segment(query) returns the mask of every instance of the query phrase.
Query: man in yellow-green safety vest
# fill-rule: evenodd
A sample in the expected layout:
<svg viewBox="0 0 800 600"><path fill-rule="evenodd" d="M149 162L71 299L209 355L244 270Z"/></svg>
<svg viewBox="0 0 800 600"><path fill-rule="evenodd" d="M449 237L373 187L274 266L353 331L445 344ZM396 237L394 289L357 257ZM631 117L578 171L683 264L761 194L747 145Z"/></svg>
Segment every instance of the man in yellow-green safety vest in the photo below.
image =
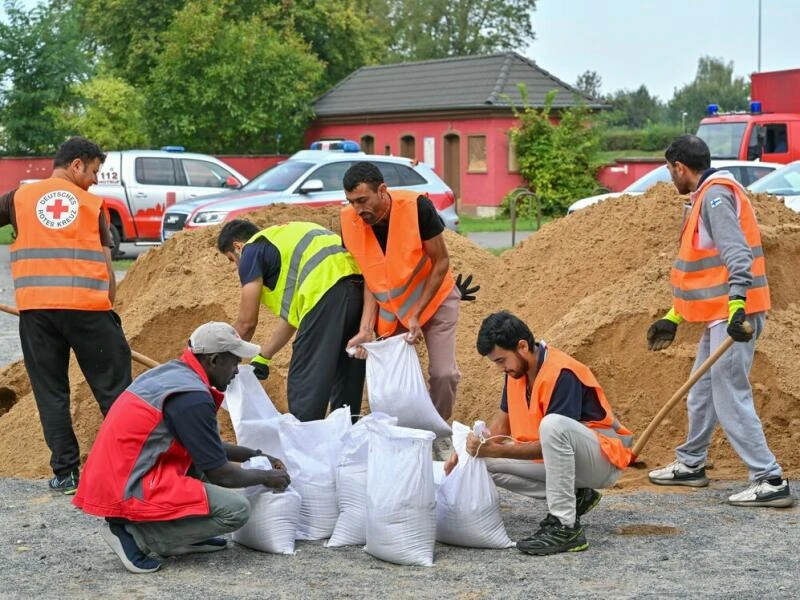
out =
<svg viewBox="0 0 800 600"><path fill-rule="evenodd" d="M345 352L347 341L358 333L363 303L363 278L352 256L344 249L339 235L317 224L308 222L291 222L262 230L247 220L232 220L223 227L217 241L217 249L237 266L242 289L239 315L233 326L242 338L249 341L254 335L258 320L259 304L266 306L282 320L252 362L256 377L267 379L272 357L295 336L288 375L287 390L289 412L302 421L323 419L329 404L331 410L348 405L353 415L359 415L365 374L364 361L352 358Z"/></svg>

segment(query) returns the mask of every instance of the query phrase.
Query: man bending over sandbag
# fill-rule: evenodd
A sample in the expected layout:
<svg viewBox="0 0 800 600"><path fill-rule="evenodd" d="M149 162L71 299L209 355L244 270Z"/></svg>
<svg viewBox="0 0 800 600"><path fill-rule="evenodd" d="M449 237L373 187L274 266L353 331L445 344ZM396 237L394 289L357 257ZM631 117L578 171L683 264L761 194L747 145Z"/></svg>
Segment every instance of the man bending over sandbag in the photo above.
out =
<svg viewBox="0 0 800 600"><path fill-rule="evenodd" d="M601 387L588 367L542 341L537 342L527 325L511 313L505 311L489 315L482 323L477 340L477 352L493 361L507 376L500 407L480 439L470 432L466 449L471 455L483 457L496 485L524 495L547 500L548 513L534 534L517 542L517 549L529 554L541 555L584 550L589 547L579 518L596 506L602 496L594 488L605 488L614 484L631 459L632 434L617 421ZM445 472L449 474L459 459L454 453L445 465Z"/></svg>
<svg viewBox="0 0 800 600"><path fill-rule="evenodd" d="M107 525L100 533L129 572L150 573L158 570L162 563L149 555L171 556L199 552L212 552L225 549L228 541L218 535L240 529L251 515L248 500L234 489L260 485L281 491L290 484L289 476L280 460L269 457L273 470L244 470L236 465L262 453L258 450L223 443L219 435L216 413L223 399L223 393L237 373L240 359L255 357L260 347L242 340L230 324L207 323L194 331L182 357L143 373L119 396L103 422L88 458L73 503L87 513L106 518ZM202 474L196 478L190 471Z"/></svg>

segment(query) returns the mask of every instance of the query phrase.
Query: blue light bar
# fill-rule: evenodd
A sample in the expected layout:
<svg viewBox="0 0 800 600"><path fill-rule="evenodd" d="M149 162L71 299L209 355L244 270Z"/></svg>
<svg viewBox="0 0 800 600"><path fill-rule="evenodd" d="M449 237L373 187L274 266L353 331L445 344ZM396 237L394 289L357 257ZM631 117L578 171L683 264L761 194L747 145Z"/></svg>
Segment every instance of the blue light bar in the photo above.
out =
<svg viewBox="0 0 800 600"><path fill-rule="evenodd" d="M329 141L316 141L311 143L309 147L310 150L321 150L347 152L360 152L360 145L356 142L352 140L331 140Z"/></svg>
<svg viewBox="0 0 800 600"><path fill-rule="evenodd" d="M761 114L762 110L762 105L761 101L755 101L755 100L750 102L750 112L753 114Z"/></svg>
<svg viewBox="0 0 800 600"><path fill-rule="evenodd" d="M712 116L717 114L719 111L719 106L716 104L710 104L707 106L707 110L708 114Z"/></svg>
<svg viewBox="0 0 800 600"><path fill-rule="evenodd" d="M180 152L185 152L185 148L183 146L171 145L169 146L165 146L161 147L161 151L181 153Z"/></svg>

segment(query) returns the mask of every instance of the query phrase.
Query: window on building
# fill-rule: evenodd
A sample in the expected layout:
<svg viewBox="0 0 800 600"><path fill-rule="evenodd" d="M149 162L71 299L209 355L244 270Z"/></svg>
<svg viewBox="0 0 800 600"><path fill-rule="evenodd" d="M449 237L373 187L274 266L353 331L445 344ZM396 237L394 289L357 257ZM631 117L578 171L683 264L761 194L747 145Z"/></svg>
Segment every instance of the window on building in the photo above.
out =
<svg viewBox="0 0 800 600"><path fill-rule="evenodd" d="M508 171L512 173L519 173L519 166L515 143L514 142L510 135L508 137Z"/></svg>
<svg viewBox="0 0 800 600"><path fill-rule="evenodd" d="M415 137L411 135L406 135L401 138L400 143L400 155L406 158L412 159L416 159Z"/></svg>
<svg viewBox="0 0 800 600"><path fill-rule="evenodd" d="M375 140L373 136L368 134L361 137L361 150L367 154L374 154L375 144Z"/></svg>
<svg viewBox="0 0 800 600"><path fill-rule="evenodd" d="M384 154L388 156L392 154L390 145L385 145L384 150Z"/></svg>
<svg viewBox="0 0 800 600"><path fill-rule="evenodd" d="M467 172L484 173L488 171L487 160L486 135L477 135L475 136L468 136L468 163Z"/></svg>
<svg viewBox="0 0 800 600"><path fill-rule="evenodd" d="M177 179L173 159L169 158L136 158L135 165L136 179L138 183L154 185L177 185Z"/></svg>

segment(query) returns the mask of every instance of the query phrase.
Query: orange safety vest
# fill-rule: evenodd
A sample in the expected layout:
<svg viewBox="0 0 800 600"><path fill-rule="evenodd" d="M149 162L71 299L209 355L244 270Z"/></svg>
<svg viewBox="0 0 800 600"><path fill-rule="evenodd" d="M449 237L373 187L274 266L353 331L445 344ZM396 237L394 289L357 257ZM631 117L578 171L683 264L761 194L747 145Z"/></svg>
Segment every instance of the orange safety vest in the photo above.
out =
<svg viewBox="0 0 800 600"><path fill-rule="evenodd" d="M10 249L11 270L15 288L16 305L19 310L48 309L62 309L104 311L112 309L109 294L109 277L104 251L100 241L99 218L103 205L102 199L87 192L70 182L59 178L51 178L23 186L15 192L14 205L17 224L17 237Z"/></svg>
<svg viewBox="0 0 800 600"><path fill-rule="evenodd" d="M432 267L431 261L424 249L420 235L417 202L419 194L406 191L393 191L386 251L385 255L371 227L362 221L351 205L343 208L341 214L342 237L347 250L352 254L363 274L367 286L380 305L376 328L379 336L390 336L396 329L398 321L408 328L408 315L412 307L418 302ZM454 283L452 273L448 271L436 293L420 315L419 322L422 326L429 320L453 289Z"/></svg>
<svg viewBox="0 0 800 600"><path fill-rule="evenodd" d="M745 309L748 314L766 311L770 309L770 295L766 275L765 261L758 223L751 203L741 187L729 179L712 178L703 183L698 191L682 230L678 255L671 272L671 283L673 290L673 305L676 312L689 322L706 322L728 318L729 282L728 270L717 248L699 249L699 222L702 204L709 188L714 185L722 185L731 189L739 204L739 221L746 241L753 253L753 262L751 268L753 279L751 287L747 290Z"/></svg>
<svg viewBox="0 0 800 600"><path fill-rule="evenodd" d="M590 369L568 355L554 348L542 346L540 351L546 352L544 361L534 380L529 406L526 397L526 387L527 377L516 379L508 377L507 382L507 397L511 436L518 442L534 442L540 440L539 431L541 422L546 414L558 378L562 370L566 369L574 373L583 385L594 389L606 416L601 421L581 422L594 432L599 442L601 450L610 462L619 468L625 468L630 464L632 456L633 433L619 423L615 417L603 391Z"/></svg>

